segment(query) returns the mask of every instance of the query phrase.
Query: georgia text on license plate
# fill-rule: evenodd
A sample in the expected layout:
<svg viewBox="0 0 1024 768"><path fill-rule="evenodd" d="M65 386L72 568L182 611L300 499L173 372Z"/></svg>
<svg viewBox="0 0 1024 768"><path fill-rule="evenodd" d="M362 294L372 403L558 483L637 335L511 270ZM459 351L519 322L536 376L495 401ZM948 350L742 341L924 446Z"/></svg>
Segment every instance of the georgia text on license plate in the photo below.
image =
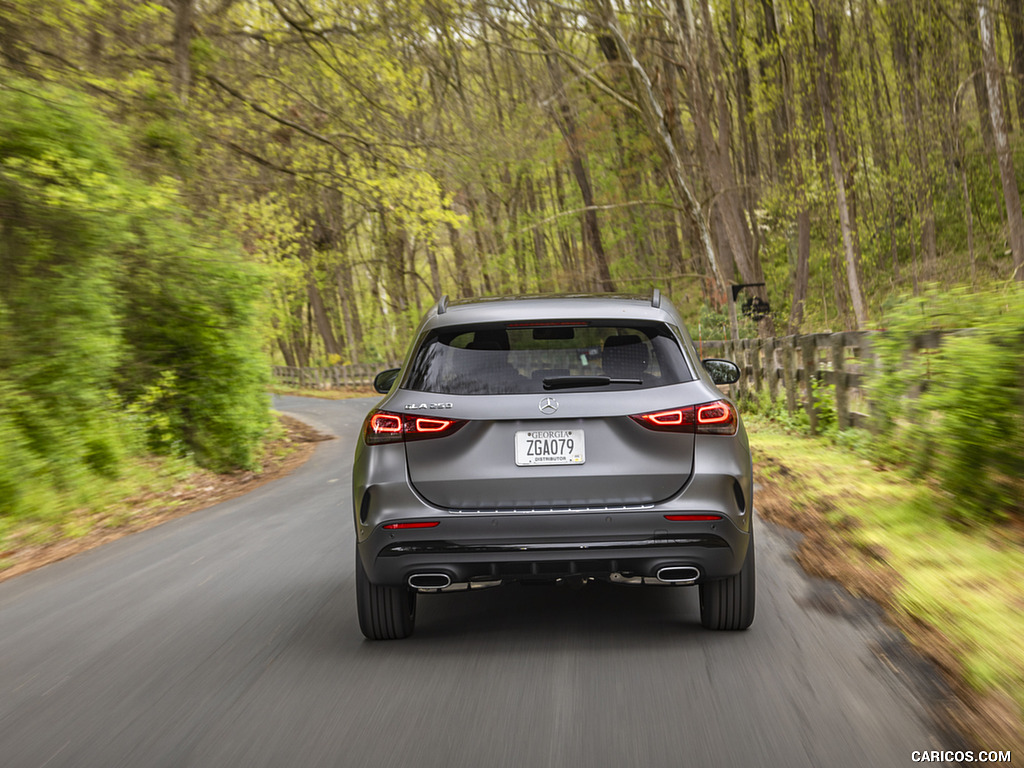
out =
<svg viewBox="0 0 1024 768"><path fill-rule="evenodd" d="M517 431L515 435L515 462L519 466L574 464L583 464L585 460L584 431L580 429L565 430L550 429Z"/></svg>

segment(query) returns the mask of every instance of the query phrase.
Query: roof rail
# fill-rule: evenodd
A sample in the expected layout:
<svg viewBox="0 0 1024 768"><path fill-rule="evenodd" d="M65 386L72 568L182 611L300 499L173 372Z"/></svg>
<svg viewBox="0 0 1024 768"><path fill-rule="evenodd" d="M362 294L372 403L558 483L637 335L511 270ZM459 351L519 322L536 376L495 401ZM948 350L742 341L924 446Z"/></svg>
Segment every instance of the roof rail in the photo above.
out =
<svg viewBox="0 0 1024 768"><path fill-rule="evenodd" d="M444 314L447 310L449 302L449 298L447 294L443 294L440 298L437 304L437 314L439 315Z"/></svg>
<svg viewBox="0 0 1024 768"><path fill-rule="evenodd" d="M661 300L661 294L660 289L654 287L650 305L654 308L660 308Z"/></svg>

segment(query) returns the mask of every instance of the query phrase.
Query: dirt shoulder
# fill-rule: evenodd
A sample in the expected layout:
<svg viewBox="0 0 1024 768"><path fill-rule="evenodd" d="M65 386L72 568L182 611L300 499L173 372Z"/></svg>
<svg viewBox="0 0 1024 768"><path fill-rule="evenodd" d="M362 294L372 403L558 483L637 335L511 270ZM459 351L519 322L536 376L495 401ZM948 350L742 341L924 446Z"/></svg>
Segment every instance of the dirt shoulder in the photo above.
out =
<svg viewBox="0 0 1024 768"><path fill-rule="evenodd" d="M970 530L942 520L928 520L925 505L929 490L820 441L759 431L755 423L751 440L755 455L756 507L765 519L802 533L795 557L808 574L838 582L853 596L869 598L881 607L887 620L940 672L951 695L934 702L938 720L961 734L979 750L1024 750L1024 719L1020 702L1024 658L1019 641L1006 647L1002 635L1016 635L1024 593L1020 580L1006 584L999 574L1016 572L1024 540L1014 529L995 532Z"/></svg>
<svg viewBox="0 0 1024 768"><path fill-rule="evenodd" d="M171 483L154 483L155 487L144 487L139 493L117 501L109 510L93 511L82 510L74 514L76 524L35 535L20 543L16 540L0 556L5 566L0 572L0 582L123 537L242 495L288 474L308 460L317 442L334 439L291 417L279 414L280 435L266 444L259 470L219 474L204 470L197 470ZM43 543L36 543L39 538L48 539Z"/></svg>

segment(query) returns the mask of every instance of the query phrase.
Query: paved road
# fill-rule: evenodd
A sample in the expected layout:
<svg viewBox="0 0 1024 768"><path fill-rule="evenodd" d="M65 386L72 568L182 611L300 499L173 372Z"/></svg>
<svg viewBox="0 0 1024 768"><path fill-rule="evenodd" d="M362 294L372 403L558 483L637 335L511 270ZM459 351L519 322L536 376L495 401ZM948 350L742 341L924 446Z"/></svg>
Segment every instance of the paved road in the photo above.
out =
<svg viewBox="0 0 1024 768"><path fill-rule="evenodd" d="M319 445L313 458L295 473L245 496L0 584L0 764L5 768L239 766L330 766L672 768L687 766L909 766L912 750L955 747L932 726L916 676L878 657L878 647L893 648L890 635L869 618L851 619L815 607L830 590L805 578L791 562L786 536L762 522L759 537L759 606L754 626L746 633L708 633L699 627L695 588L512 587L475 593L421 597L416 634L406 642L363 642L356 623L349 490L353 441L370 402L280 398L278 407L340 437Z"/></svg>

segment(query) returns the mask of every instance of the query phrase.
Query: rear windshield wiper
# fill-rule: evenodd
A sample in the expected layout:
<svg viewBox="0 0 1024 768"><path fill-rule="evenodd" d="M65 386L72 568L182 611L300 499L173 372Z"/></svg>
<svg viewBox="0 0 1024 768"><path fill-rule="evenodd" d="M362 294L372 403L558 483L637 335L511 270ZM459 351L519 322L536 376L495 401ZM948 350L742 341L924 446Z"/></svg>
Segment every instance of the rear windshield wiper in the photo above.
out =
<svg viewBox="0 0 1024 768"><path fill-rule="evenodd" d="M627 384L642 385L642 380L638 378L615 378L604 375L578 375L576 376L564 376L550 377L543 379L543 386L545 390L552 389L603 386L614 384Z"/></svg>

